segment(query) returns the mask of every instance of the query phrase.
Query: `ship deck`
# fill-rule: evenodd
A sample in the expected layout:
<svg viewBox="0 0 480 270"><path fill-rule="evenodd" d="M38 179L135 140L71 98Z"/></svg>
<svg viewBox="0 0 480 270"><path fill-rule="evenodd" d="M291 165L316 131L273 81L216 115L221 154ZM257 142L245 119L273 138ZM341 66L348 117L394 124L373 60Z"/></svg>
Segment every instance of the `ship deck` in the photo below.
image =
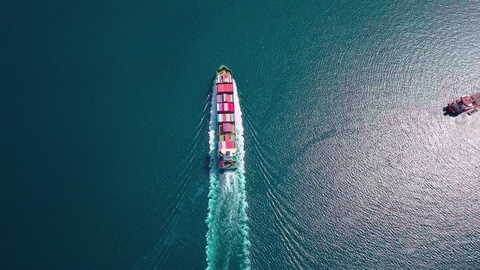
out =
<svg viewBox="0 0 480 270"><path fill-rule="evenodd" d="M480 93L477 93L471 96L470 97L474 106L480 106Z"/></svg>

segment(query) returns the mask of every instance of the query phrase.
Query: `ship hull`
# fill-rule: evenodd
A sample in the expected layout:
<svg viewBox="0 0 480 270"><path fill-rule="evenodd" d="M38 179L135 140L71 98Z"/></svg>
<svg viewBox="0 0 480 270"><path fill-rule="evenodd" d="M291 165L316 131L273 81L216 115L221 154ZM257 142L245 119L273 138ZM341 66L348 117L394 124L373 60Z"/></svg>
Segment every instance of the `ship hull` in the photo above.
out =
<svg viewBox="0 0 480 270"><path fill-rule="evenodd" d="M470 112L477 112L480 107L480 93L477 93L470 96L463 96L461 97L457 100L447 105L446 109L447 113L453 116L455 116L461 114L465 112L469 112L470 115L471 113Z"/></svg>
<svg viewBox="0 0 480 270"><path fill-rule="evenodd" d="M214 83L214 92L212 96L212 104L214 107L215 118L216 122L215 125L216 129L215 140L218 159L218 167L221 172L228 171L233 171L237 169L237 151L236 128L236 123L235 119L236 111L239 110L239 103L236 99L236 84L231 71L228 67L221 65L217 71Z"/></svg>

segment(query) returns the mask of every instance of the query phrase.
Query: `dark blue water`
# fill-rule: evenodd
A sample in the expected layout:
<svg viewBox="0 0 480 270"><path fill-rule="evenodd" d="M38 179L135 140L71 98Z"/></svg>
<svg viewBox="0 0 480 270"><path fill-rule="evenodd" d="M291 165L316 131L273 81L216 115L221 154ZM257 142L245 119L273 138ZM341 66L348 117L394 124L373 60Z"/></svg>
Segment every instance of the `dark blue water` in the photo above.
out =
<svg viewBox="0 0 480 270"><path fill-rule="evenodd" d="M145 1L138 3L117 1L72 3L23 1L0 3L0 128L0 269L203 269L207 267L207 226L209 182L209 97L215 68L224 63L233 69L242 106L245 143L245 187L249 250L237 249L235 269L244 267L247 256L252 269L476 269L480 267L479 116L446 117L441 108L456 97L480 91L479 2L430 1L397 3L389 1L283 2L171 2Z"/></svg>

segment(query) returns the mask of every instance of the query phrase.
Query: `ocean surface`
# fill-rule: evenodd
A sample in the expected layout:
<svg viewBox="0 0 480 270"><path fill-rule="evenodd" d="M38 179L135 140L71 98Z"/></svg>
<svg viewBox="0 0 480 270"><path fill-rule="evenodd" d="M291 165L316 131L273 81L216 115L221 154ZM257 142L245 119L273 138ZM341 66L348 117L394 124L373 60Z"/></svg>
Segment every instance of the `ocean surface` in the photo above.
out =
<svg viewBox="0 0 480 270"><path fill-rule="evenodd" d="M2 1L0 10L0 269L325 269L480 269L480 115L451 117L443 115L442 108L458 96L480 92L480 1L235 1L89 1L74 2L48 1ZM212 177L209 128L213 76L220 63L232 68L242 109L244 156L240 179ZM223 218L212 218L212 198L220 198L218 211ZM212 179L221 187L215 190Z"/></svg>

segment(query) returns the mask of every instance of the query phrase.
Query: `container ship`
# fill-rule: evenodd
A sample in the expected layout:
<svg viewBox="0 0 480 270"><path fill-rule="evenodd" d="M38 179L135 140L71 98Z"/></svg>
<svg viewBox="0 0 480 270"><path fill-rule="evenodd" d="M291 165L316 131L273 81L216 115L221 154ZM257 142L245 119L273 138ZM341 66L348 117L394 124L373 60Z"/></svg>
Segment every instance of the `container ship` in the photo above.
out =
<svg viewBox="0 0 480 270"><path fill-rule="evenodd" d="M240 108L235 108L234 101L236 88L235 81L232 76L231 70L227 66L223 65L216 71L215 84L216 91L214 90L213 100L212 104L216 107L216 119L218 156L219 169L222 171L233 170L237 170L237 146L236 139L235 116L235 110Z"/></svg>
<svg viewBox="0 0 480 270"><path fill-rule="evenodd" d="M478 111L480 106L480 93L477 93L470 96L463 96L461 97L457 100L447 105L447 112L453 115L458 115L462 113L466 112L470 115Z"/></svg>

